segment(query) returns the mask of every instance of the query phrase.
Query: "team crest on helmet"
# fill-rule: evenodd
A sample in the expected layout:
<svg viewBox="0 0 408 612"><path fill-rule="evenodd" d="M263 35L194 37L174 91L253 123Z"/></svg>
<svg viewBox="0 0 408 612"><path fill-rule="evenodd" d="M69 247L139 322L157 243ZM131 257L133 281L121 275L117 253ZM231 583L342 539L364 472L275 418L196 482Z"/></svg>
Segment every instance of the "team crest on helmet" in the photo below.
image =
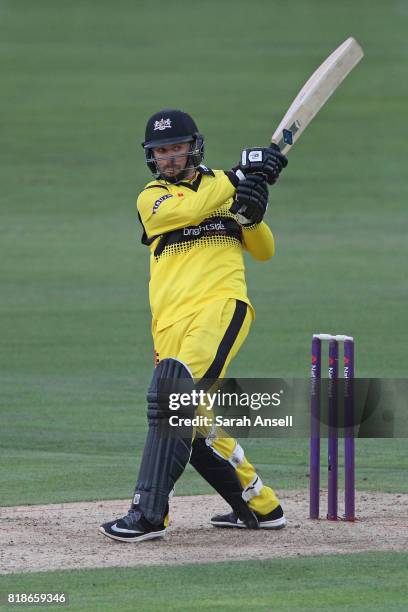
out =
<svg viewBox="0 0 408 612"><path fill-rule="evenodd" d="M154 131L158 130L162 131L168 128L172 128L171 119L169 118L161 118L160 121L155 121L154 126Z"/></svg>

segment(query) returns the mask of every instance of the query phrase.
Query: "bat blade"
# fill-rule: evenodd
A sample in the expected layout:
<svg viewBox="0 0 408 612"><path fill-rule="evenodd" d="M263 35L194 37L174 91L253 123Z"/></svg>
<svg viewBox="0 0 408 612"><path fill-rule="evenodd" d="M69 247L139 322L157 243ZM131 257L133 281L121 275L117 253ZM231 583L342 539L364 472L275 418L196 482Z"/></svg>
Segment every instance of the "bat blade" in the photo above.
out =
<svg viewBox="0 0 408 612"><path fill-rule="evenodd" d="M345 78L364 56L363 50L354 38L350 37L339 46L315 71L296 96L272 137L272 143L277 144L286 155L311 121Z"/></svg>

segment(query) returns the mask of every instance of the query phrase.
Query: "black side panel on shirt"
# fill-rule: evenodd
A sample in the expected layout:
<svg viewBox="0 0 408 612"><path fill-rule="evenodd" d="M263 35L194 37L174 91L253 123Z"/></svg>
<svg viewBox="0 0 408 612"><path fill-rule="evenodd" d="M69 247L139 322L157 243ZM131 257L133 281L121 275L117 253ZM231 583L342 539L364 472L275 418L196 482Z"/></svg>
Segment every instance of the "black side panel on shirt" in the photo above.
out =
<svg viewBox="0 0 408 612"><path fill-rule="evenodd" d="M147 237L147 234L144 227L140 214L138 212L138 215L139 221L142 226L143 230L143 232L141 240L142 244L149 246L157 237L158 236L154 236L150 238Z"/></svg>

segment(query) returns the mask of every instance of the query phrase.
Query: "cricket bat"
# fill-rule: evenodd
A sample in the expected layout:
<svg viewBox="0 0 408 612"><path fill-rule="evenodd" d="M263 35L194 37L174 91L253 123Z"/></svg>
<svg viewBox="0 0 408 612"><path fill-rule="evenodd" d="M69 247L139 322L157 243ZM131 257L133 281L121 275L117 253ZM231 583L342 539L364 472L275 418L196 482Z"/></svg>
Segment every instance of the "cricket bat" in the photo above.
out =
<svg viewBox="0 0 408 612"><path fill-rule="evenodd" d="M363 50L353 37L349 37L328 57L312 75L302 88L292 103L273 135L271 142L278 145L282 153L286 155L315 116L345 78L364 56Z"/></svg>

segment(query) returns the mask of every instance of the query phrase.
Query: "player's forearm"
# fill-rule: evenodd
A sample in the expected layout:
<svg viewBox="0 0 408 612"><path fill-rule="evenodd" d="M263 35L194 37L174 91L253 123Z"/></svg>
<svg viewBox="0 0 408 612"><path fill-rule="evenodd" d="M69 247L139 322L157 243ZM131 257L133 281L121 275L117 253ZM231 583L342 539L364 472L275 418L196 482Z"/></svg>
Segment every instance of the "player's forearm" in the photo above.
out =
<svg viewBox="0 0 408 612"><path fill-rule="evenodd" d="M275 243L273 235L269 227L265 222L261 222L260 224L254 225L248 228L243 227L243 236L244 246L256 260L265 261L273 257L275 250Z"/></svg>

